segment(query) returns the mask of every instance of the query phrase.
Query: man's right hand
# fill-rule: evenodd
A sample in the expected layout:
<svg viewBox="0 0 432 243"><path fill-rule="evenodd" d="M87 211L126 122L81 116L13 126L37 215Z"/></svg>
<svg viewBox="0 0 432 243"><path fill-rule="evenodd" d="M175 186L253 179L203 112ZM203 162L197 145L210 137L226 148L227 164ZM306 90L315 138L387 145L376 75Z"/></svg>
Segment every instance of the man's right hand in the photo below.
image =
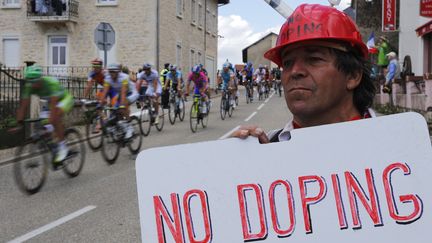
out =
<svg viewBox="0 0 432 243"><path fill-rule="evenodd" d="M270 141L263 129L254 125L241 125L240 128L233 132L230 137L236 137L241 139L245 139L250 136L252 136L258 138L259 142L262 144L269 143Z"/></svg>

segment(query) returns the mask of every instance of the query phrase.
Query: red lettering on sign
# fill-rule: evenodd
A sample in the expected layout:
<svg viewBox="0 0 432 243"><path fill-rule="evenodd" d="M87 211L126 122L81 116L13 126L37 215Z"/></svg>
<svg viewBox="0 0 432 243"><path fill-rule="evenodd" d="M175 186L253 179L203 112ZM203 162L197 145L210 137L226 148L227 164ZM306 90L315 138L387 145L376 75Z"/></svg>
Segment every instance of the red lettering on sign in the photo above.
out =
<svg viewBox="0 0 432 243"><path fill-rule="evenodd" d="M331 174L332 182L335 198L336 205L340 229L345 229L348 227L347 223L346 216L341 195L340 185L339 178L337 174Z"/></svg>
<svg viewBox="0 0 432 243"><path fill-rule="evenodd" d="M311 204L315 204L322 200L325 197L327 189L324 179L322 177L315 175L312 175L308 176L302 176L298 178L300 189L301 203L302 205L305 228L306 233L312 233L312 226L310 214L309 207ZM319 194L313 197L307 197L306 188L306 183L310 183L313 182L318 182L319 184Z"/></svg>
<svg viewBox="0 0 432 243"><path fill-rule="evenodd" d="M289 182L282 180L277 180L271 184L269 191L269 200L271 216L274 232L280 237L285 237L290 236L294 232L295 224L294 199L292 193L292 188ZM289 220L290 224L288 228L284 230L280 228L279 222L279 218L277 212L275 204L275 188L280 185L285 188L287 198L287 202L289 213Z"/></svg>
<svg viewBox="0 0 432 243"><path fill-rule="evenodd" d="M243 237L244 241L249 241L265 239L267 236L267 227L264 206L262 191L261 187L256 184L246 184L242 185L238 185L237 188L240 210L241 221L242 223ZM249 216L246 201L245 190L253 190L255 195L258 209L260 226L260 231L256 233L251 233L251 228L249 224Z"/></svg>
<svg viewBox="0 0 432 243"><path fill-rule="evenodd" d="M345 172L345 176L347 189L351 208L351 212L353 221L353 228L356 229L361 228L361 222L359 218L359 214L357 206L357 202L356 198L358 197L370 216L375 226L382 226L382 220L380 210L377 199L377 195L376 190L373 179L372 170L370 169L365 169L366 178L369 194L370 200L359 183L355 177L351 172ZM370 206L368 203L370 201Z"/></svg>
<svg viewBox="0 0 432 243"><path fill-rule="evenodd" d="M390 216L397 222L395 223L404 224L408 224L413 222L420 218L422 214L423 210L423 205L421 200L419 196L411 194L398 196L401 203L412 203L414 208L412 213L408 215L400 215L398 212L394 197L392 184L391 183L391 175L394 171L398 170L402 170L405 175L410 175L411 171L407 164L402 163L398 162L390 165L385 168L383 172L382 177L383 182Z"/></svg>
<svg viewBox="0 0 432 243"><path fill-rule="evenodd" d="M211 242L212 235L210 217L209 215L207 194L203 191L195 189L190 191L186 192L183 198L183 204L185 215L186 225L190 243L204 243ZM202 216L203 216L204 224L205 236L203 240L199 240L195 239L195 232L193 226L193 222L192 217L190 211L190 202L193 197L199 197L200 201Z"/></svg>
<svg viewBox="0 0 432 243"><path fill-rule="evenodd" d="M155 213L157 230L158 234L158 243L166 243L165 233L163 225L163 220L165 221L176 243L184 243L183 227L182 226L180 210L179 205L178 195L172 192L171 196L171 200L174 217L174 219L172 218L164 204L160 196L155 196L153 197Z"/></svg>

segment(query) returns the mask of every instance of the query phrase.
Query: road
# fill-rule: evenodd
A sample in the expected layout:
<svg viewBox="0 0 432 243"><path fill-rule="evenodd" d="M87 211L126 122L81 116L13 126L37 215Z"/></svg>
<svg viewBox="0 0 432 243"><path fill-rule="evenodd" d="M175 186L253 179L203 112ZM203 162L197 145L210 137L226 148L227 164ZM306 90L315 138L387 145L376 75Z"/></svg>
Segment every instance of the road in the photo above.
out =
<svg viewBox="0 0 432 243"><path fill-rule="evenodd" d="M21 242L25 240L29 242L140 242L140 227L136 186L135 163L135 156L131 156L127 148L122 149L120 156L116 163L110 166L103 161L100 152L92 152L87 148L86 162L80 176L69 180L62 172L49 172L47 181L39 193L31 196L24 195L17 187L14 182L11 163L0 167L0 242ZM185 120L171 125L167 118L163 129L160 133L153 127L148 137L144 137L142 150L156 147L212 140L223 138L239 125L244 124L258 124L266 130L281 128L291 115L287 109L283 98L275 95L264 101L255 101L251 104L246 104L244 96L240 96L240 104L235 110L232 117L228 117L222 122L219 113L219 106L220 98L214 98L207 128L199 127L197 133L192 133L189 127L189 118L187 109ZM222 152L215 148L213 156L222 156ZM190 100L185 106L190 107Z"/></svg>

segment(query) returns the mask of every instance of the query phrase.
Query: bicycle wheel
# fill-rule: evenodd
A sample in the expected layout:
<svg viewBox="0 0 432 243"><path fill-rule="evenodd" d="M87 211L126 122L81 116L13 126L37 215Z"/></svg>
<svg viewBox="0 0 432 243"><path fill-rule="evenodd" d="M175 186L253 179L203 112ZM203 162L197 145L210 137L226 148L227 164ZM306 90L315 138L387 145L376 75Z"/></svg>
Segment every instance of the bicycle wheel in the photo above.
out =
<svg viewBox="0 0 432 243"><path fill-rule="evenodd" d="M68 156L64 162L63 170L66 175L70 177L74 177L78 175L82 169L85 161L85 145L81 141L81 135L76 129L72 128L68 128L65 133L65 139L67 143L67 146L69 150Z"/></svg>
<svg viewBox="0 0 432 243"><path fill-rule="evenodd" d="M233 113L234 107L233 108L233 104L235 101L231 98L230 97L229 103L227 105L227 110L229 117L231 117Z"/></svg>
<svg viewBox="0 0 432 243"><path fill-rule="evenodd" d="M221 119L224 120L226 116L226 101L227 101L225 97L222 97L220 105L220 111Z"/></svg>
<svg viewBox="0 0 432 243"><path fill-rule="evenodd" d="M159 123L154 125L157 127L156 128L159 132L162 131L164 124L164 108L163 110L162 106L159 107L159 113L160 111L161 115L158 114L159 118Z"/></svg>
<svg viewBox="0 0 432 243"><path fill-rule="evenodd" d="M103 137L102 141L103 141L101 150L102 154L102 156L107 163L109 164L113 164L115 163L120 151L120 145L116 139L115 137L115 133L117 129L115 125L105 125L103 129Z"/></svg>
<svg viewBox="0 0 432 243"><path fill-rule="evenodd" d="M99 115L94 115L91 119L86 125L86 134L87 142L90 148L94 151L100 149L102 145L102 132L101 125L102 127L101 121L102 123L101 118ZM98 125L99 127L99 131L95 130Z"/></svg>
<svg viewBox="0 0 432 243"><path fill-rule="evenodd" d="M193 133L195 133L197 131L198 121L198 103L194 102L192 105L190 112L190 127Z"/></svg>
<svg viewBox="0 0 432 243"><path fill-rule="evenodd" d="M139 120L136 116L132 116L131 119L130 124L133 128L134 129L133 136L128 144L128 147L131 153L133 154L137 154L140 150L142 143L142 137L139 128Z"/></svg>
<svg viewBox="0 0 432 243"><path fill-rule="evenodd" d="M175 123L176 118L177 114L176 107L176 103L170 101L169 106L168 113L168 117L171 124L174 125Z"/></svg>
<svg viewBox="0 0 432 243"><path fill-rule="evenodd" d="M208 124L209 110L208 112L208 109L206 113L201 113L201 124L203 128L206 128Z"/></svg>
<svg viewBox="0 0 432 243"><path fill-rule="evenodd" d="M151 127L151 116L149 107L144 106L141 110L140 115L140 131L142 135L147 136L149 135Z"/></svg>
<svg viewBox="0 0 432 243"><path fill-rule="evenodd" d="M47 176L48 170L48 162L51 161L52 157L45 143L42 140L30 142L19 147L16 151L15 161L14 166L14 174L15 180L20 190L28 194L33 194L39 191L45 182Z"/></svg>
<svg viewBox="0 0 432 243"><path fill-rule="evenodd" d="M180 121L183 121L185 116L185 102L183 98L180 98L180 100L178 106L178 114Z"/></svg>

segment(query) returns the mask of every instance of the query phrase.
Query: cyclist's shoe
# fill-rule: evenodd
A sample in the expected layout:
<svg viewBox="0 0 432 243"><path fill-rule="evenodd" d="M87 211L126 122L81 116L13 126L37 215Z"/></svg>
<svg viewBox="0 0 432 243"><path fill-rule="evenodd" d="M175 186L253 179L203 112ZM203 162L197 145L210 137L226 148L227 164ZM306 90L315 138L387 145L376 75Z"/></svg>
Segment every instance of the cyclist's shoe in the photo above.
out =
<svg viewBox="0 0 432 243"><path fill-rule="evenodd" d="M54 162L55 163L60 163L65 160L68 155L68 148L64 145L60 145L58 148L58 150L55 157Z"/></svg>
<svg viewBox="0 0 432 243"><path fill-rule="evenodd" d="M53 169L54 171L62 169L64 166L63 162L62 161L58 162L56 162L54 161L52 165L53 165Z"/></svg>
<svg viewBox="0 0 432 243"><path fill-rule="evenodd" d="M137 109L141 109L141 105L140 102L136 102Z"/></svg>
<svg viewBox="0 0 432 243"><path fill-rule="evenodd" d="M132 138L133 134L133 130L134 132L132 125L130 124L128 124L128 126L126 130L126 133L124 138L127 140Z"/></svg>
<svg viewBox="0 0 432 243"><path fill-rule="evenodd" d="M159 124L159 115L156 115L154 123L155 125Z"/></svg>

